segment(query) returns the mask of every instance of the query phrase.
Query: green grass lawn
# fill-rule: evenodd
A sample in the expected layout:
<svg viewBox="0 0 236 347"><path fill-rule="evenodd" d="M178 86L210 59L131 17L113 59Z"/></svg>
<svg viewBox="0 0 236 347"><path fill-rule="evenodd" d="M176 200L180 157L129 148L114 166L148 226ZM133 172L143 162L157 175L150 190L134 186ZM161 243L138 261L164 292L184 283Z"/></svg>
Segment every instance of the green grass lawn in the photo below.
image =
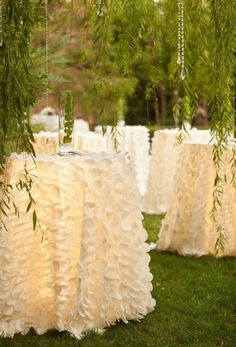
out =
<svg viewBox="0 0 236 347"><path fill-rule="evenodd" d="M0 339L0 347L12 346L17 347L52 347L56 346L67 347L77 346L86 347L107 347L111 346L124 347L144 347L148 346L163 347L177 347L181 346L192 347L236 347L236 259L216 259L209 257L204 257L197 259L181 257L175 254L161 253L151 251L151 270L154 276L153 285L153 295L157 302L155 311L150 314L139 323L131 322L127 325L121 323L109 329L101 336L91 333L87 334L83 340L77 341L65 333L50 332L42 336L37 336L32 332L26 336L17 335L12 339ZM161 217L153 216L145 216L144 224L149 234L149 241L156 241L158 229L160 227Z"/></svg>

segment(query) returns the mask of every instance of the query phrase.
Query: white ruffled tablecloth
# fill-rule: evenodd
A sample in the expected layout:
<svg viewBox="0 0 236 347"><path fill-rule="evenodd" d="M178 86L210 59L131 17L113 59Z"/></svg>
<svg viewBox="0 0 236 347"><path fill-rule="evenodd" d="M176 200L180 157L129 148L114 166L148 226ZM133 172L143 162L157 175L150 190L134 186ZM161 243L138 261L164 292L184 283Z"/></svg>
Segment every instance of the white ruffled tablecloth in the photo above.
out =
<svg viewBox="0 0 236 347"><path fill-rule="evenodd" d="M46 131L58 131L59 129L59 116L57 115L46 115L36 114L31 117L31 122L33 125L38 124L42 124L44 127ZM88 122L82 119L75 119L75 131L77 132L88 133L89 131L89 126Z"/></svg>
<svg viewBox="0 0 236 347"><path fill-rule="evenodd" d="M27 169L36 176L31 193L37 205L26 214L28 201L26 193L14 189L15 203L19 207L21 216L17 218L12 210L5 222L8 231L1 229L0 248L0 335L12 337L16 333L26 334L31 327L40 335L51 329L66 330L79 339L85 330L94 329L99 330L120 320L126 322L131 319L138 320L154 309L155 301L151 296L152 278L149 268L150 257L147 253L149 247L145 242L148 236L142 225L140 194L134 183L134 174L127 159L122 156L99 155L95 154L81 157L61 157L57 155L39 155L36 160L37 168L33 170L34 164L28 160ZM14 185L23 175L23 164L22 157L15 154L7 161L6 181ZM41 227L34 231L32 225L32 214L35 207Z"/></svg>
<svg viewBox="0 0 236 347"><path fill-rule="evenodd" d="M152 142L152 147L150 167L149 177L147 187L147 191L144 198L143 207L143 211L147 213L160 214L165 213L168 211L173 196L175 180L176 169L182 147L178 142L177 137L179 133L179 129L168 129L163 130L159 130L155 132ZM188 135L184 134L182 145L188 141L200 141L208 144L211 138L210 131L206 130L201 130L193 129L188 131Z"/></svg>
<svg viewBox="0 0 236 347"><path fill-rule="evenodd" d="M149 153L150 149L149 134L148 128L144 126L118 126L116 132L117 148L115 147L114 142L114 138L111 133L112 127L108 126L106 129L105 136L107 140L107 146L108 152L112 152L117 151L123 153L127 153L133 162L135 169L137 182L139 190L143 197L147 188L147 184L149 172L149 166L150 158ZM95 127L95 132L99 134L104 134L101 126Z"/></svg>
<svg viewBox="0 0 236 347"><path fill-rule="evenodd" d="M106 140L102 135L93 133L94 132L83 133L79 132L75 132L74 137L75 150L81 153L96 153L107 152L107 144ZM34 134L35 142L34 146L36 153L58 153L59 149L59 140L57 132L39 132L41 133Z"/></svg>
<svg viewBox="0 0 236 347"><path fill-rule="evenodd" d="M210 213L213 207L213 189L216 171L213 164L212 153L213 145L190 143L184 145L180 155L176 175L176 184L173 197L170 208L163 221L156 248L160 250L176 251L180 254L186 256L200 256L208 254L214 254L216 242L219 236L216 226L220 226L224 229L223 233L226 238L224 252L220 251L219 256L236 256L236 190L230 182L232 178L230 161L232 157L232 149L229 148L224 154L221 175L227 180L222 182L223 192L221 199L222 207L215 215L216 219L215 224Z"/></svg>

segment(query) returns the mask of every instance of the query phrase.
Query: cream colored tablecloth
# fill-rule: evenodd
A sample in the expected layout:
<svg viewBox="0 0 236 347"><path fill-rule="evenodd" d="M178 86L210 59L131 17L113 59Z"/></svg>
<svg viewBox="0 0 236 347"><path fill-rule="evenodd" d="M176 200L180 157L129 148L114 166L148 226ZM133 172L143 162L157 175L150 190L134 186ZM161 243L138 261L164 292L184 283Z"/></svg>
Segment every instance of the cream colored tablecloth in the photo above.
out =
<svg viewBox="0 0 236 347"><path fill-rule="evenodd" d="M28 170L36 176L31 193L36 202L35 207L41 226L35 233L32 226L32 212L25 213L28 202L27 194L14 189L15 203L19 207L21 216L17 218L12 210L5 222L8 231L1 229L0 248L0 335L12 337L17 332L26 334L32 326L38 334L45 333L48 329L67 330L79 339L87 329L101 329L120 320L126 321L131 319L138 320L154 309L155 301L151 298L152 278L149 268L150 257L147 253L149 247L145 242L147 235L142 225L142 220L140 196L134 182L134 175L129 163L124 156L94 155L78 157L64 157L48 155L39 155L36 161L37 169L31 170L35 165L28 163ZM7 164L6 181L14 184L23 176L23 163L20 156L13 155ZM42 230L44 234L44 239L41 243Z"/></svg>
<svg viewBox="0 0 236 347"><path fill-rule="evenodd" d="M74 140L75 150L81 153L95 153L108 152L107 147L107 142L105 138L100 134L96 134L92 132L85 133L77 132L74 135ZM35 142L34 146L36 153L58 153L59 149L59 140L57 132L39 132L41 133L34 134Z"/></svg>
<svg viewBox="0 0 236 347"><path fill-rule="evenodd" d="M113 152L117 151L123 153L127 153L133 162L136 174L137 183L141 196L144 196L147 188L147 184L149 172L149 165L150 159L149 152L150 148L149 137L149 132L146 126L117 126L115 134L111 132L112 127L108 126L104 135L107 141L107 148L108 152ZM102 126L95 127L95 132L99 134L103 133ZM115 147L114 142L115 138L117 142L117 147Z"/></svg>
<svg viewBox="0 0 236 347"><path fill-rule="evenodd" d="M174 190L176 168L179 160L179 155L181 151L182 145L178 144L177 140L177 136L179 133L179 129L172 129L168 130L159 130L155 132L152 142L152 147L150 169L147 187L147 191L144 198L143 207L143 211L147 213L159 214L166 213L169 209ZM183 142L190 141L201 141L207 143L211 140L210 131L202 130L192 130L188 131L188 135L184 135Z"/></svg>
<svg viewBox="0 0 236 347"><path fill-rule="evenodd" d="M176 175L176 184L173 197L170 208L163 221L157 244L157 249L162 250L177 251L179 254L187 256L200 256L215 253L215 247L218 236L217 229L217 225L223 227L226 239L224 252L220 252L218 256L236 256L236 189L230 184L231 178L231 163L228 163L232 157L232 150L228 149L224 156L224 164L222 164L222 177L227 179L227 182L222 182L223 192L221 199L222 207L215 216L217 220L216 224L210 215L213 205L213 189L215 177L215 170L212 159L212 152L213 146L205 144L193 144L185 144L180 155Z"/></svg>

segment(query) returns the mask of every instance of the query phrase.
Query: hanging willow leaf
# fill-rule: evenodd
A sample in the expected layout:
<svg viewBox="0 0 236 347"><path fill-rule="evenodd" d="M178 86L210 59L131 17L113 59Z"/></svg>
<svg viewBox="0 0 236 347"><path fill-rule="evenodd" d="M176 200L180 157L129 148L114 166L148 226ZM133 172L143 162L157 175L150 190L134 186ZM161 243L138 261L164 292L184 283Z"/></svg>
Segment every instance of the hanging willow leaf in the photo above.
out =
<svg viewBox="0 0 236 347"><path fill-rule="evenodd" d="M1 224L2 224L6 232L7 231L8 233L8 229L4 221L2 220L1 219Z"/></svg>
<svg viewBox="0 0 236 347"><path fill-rule="evenodd" d="M33 219L33 230L35 230L37 225L37 215L35 210L34 209L32 217Z"/></svg>
<svg viewBox="0 0 236 347"><path fill-rule="evenodd" d="M9 204L5 201L3 201L3 203L8 210L10 210L10 208Z"/></svg>
<svg viewBox="0 0 236 347"><path fill-rule="evenodd" d="M32 205L32 201L31 199L27 207L26 211L27 213L30 209Z"/></svg>
<svg viewBox="0 0 236 347"><path fill-rule="evenodd" d="M26 122L26 126L29 136L30 140L35 143L35 141L32 130L29 124L27 123Z"/></svg>
<svg viewBox="0 0 236 347"><path fill-rule="evenodd" d="M14 208L14 211L15 215L19 217L20 215L19 210L15 203L14 202L13 200L12 203L12 204Z"/></svg>
<svg viewBox="0 0 236 347"><path fill-rule="evenodd" d="M3 214L7 217L8 217L8 215L5 211L3 207L1 205L0 209Z"/></svg>

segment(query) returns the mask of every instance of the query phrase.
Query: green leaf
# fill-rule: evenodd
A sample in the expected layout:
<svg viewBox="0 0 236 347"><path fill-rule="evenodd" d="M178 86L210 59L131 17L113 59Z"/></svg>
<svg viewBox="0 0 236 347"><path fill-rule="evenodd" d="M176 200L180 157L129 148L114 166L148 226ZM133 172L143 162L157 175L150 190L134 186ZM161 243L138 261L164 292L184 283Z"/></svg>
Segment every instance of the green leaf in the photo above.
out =
<svg viewBox="0 0 236 347"><path fill-rule="evenodd" d="M35 209L33 212L33 230L37 229L36 228L37 222L37 215Z"/></svg>
<svg viewBox="0 0 236 347"><path fill-rule="evenodd" d="M8 216L4 209L3 208L2 206L1 208L0 208L3 214L7 217L8 217Z"/></svg>
<svg viewBox="0 0 236 347"><path fill-rule="evenodd" d="M32 200L30 200L29 204L28 204L26 212L28 212L30 209L32 205Z"/></svg>

